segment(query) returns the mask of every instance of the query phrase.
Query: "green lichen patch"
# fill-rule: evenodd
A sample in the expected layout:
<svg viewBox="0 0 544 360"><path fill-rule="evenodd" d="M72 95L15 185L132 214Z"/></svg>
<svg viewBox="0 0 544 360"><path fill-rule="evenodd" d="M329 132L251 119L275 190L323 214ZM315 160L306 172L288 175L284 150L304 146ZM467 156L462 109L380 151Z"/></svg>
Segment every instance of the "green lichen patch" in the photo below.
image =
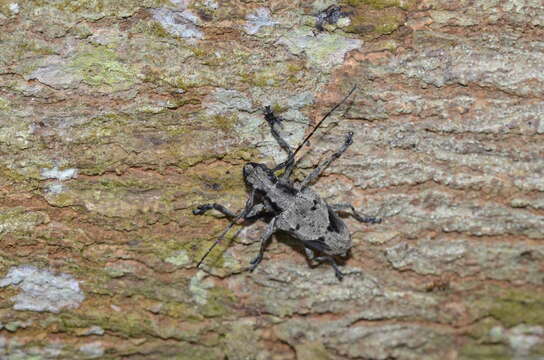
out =
<svg viewBox="0 0 544 360"><path fill-rule="evenodd" d="M8 116L2 119L2 127L0 133L0 150L3 150L7 153L13 153L15 149L23 150L32 147L34 135L28 120L16 117L12 117Z"/></svg>
<svg viewBox="0 0 544 360"><path fill-rule="evenodd" d="M226 132L232 130L238 121L238 116L234 113L227 115L217 114L213 116L213 123L214 127L224 132Z"/></svg>
<svg viewBox="0 0 544 360"><path fill-rule="evenodd" d="M343 62L346 53L359 47L362 43L361 40L348 38L335 33L327 33L323 32L314 37L313 30L309 27L301 27L290 31L283 36L278 42L287 46L290 52L299 55L305 53L310 64L316 67L326 70Z"/></svg>
<svg viewBox="0 0 544 360"><path fill-rule="evenodd" d="M62 0L46 1L40 0L33 6L40 6L44 7L49 6L54 7L59 10L66 13L75 14L81 17L91 20L97 20L107 16L112 16L122 18L132 16L135 12L141 8L154 8L170 4L168 0Z"/></svg>
<svg viewBox="0 0 544 360"><path fill-rule="evenodd" d="M392 7L380 8L379 10L369 7L358 7L353 9L353 14L350 18L352 23L344 29L346 32L355 33L362 35L366 35L371 38L378 36L392 33L405 22L405 15L404 11L397 7Z"/></svg>
<svg viewBox="0 0 544 360"><path fill-rule="evenodd" d="M323 343L317 342L306 342L295 346L296 353L297 355L297 359L302 360L330 360L331 358L328 353Z"/></svg>
<svg viewBox="0 0 544 360"><path fill-rule="evenodd" d="M540 292L532 290L524 291L523 290L511 289L500 295L495 301L490 310L490 315L508 327L523 323L531 325L540 325L544 324L544 292Z"/></svg>
<svg viewBox="0 0 544 360"><path fill-rule="evenodd" d="M147 244L149 249L155 253L166 262L179 266L186 266L190 264L196 264L204 255L214 242L214 238L207 239L197 238L193 236L186 237L180 237L173 239L157 239ZM217 245L214 250L210 253L205 261L205 266L210 266L222 268L224 264L223 254L225 250L231 244L231 239L227 236L218 247ZM215 224L207 224L206 229L212 234L217 234L226 225L215 221Z"/></svg>
<svg viewBox="0 0 544 360"><path fill-rule="evenodd" d="M74 135L72 138L72 143L76 143L93 144L93 145L111 143L114 139L127 131L134 119L129 115L121 113L107 113L92 118L82 124L78 124L73 127L74 131Z"/></svg>
<svg viewBox="0 0 544 360"><path fill-rule="evenodd" d="M26 176L14 170L0 164L0 184L21 186L29 190L29 191L38 187L39 180L38 182L39 173L36 172L35 176Z"/></svg>
<svg viewBox="0 0 544 360"><path fill-rule="evenodd" d="M55 49L51 47L52 45L42 40L30 39L26 38L24 39L19 39L17 49L16 56L23 58L27 58L33 56L42 56L53 55L57 53Z"/></svg>
<svg viewBox="0 0 544 360"><path fill-rule="evenodd" d="M193 322L198 322L203 320L203 317L192 304L183 303L177 302L167 302L162 304L159 313L172 318L177 319Z"/></svg>
<svg viewBox="0 0 544 360"><path fill-rule="evenodd" d="M489 340L489 336L491 329L497 326L499 326L502 324L498 320L493 318L488 317L481 320L474 324L468 329L467 334L474 339L476 339L481 342L484 341Z"/></svg>
<svg viewBox="0 0 544 360"><path fill-rule="evenodd" d="M0 97L0 111L4 111L9 109L10 105L10 103L7 99Z"/></svg>
<svg viewBox="0 0 544 360"><path fill-rule="evenodd" d="M119 56L112 50L103 46L97 46L95 47L86 47L80 50L71 61L70 66L71 70L82 78L84 82L102 92L108 92L125 90L131 87L136 81L137 74L128 65L121 62Z"/></svg>
<svg viewBox="0 0 544 360"><path fill-rule="evenodd" d="M470 343L463 346L460 351L459 356L459 360L508 360L512 359L512 354L506 346L502 345L494 344L490 344Z"/></svg>
<svg viewBox="0 0 544 360"><path fill-rule="evenodd" d="M174 36L164 29L164 28L159 22L153 21L143 22L138 24L133 30L138 33L142 32L152 37L161 39L170 38L174 38Z"/></svg>
<svg viewBox="0 0 544 360"><path fill-rule="evenodd" d="M46 194L46 200L52 205L61 207L70 206L81 206L91 213L104 217L123 219L136 222L149 223L148 218L152 219L152 223L157 221L156 215L169 213L173 208L171 198L163 197L164 193L159 189L154 189L154 185L142 183L135 179L114 180L110 179L102 179L98 181L91 181L83 180L71 181L63 192Z"/></svg>
<svg viewBox="0 0 544 360"><path fill-rule="evenodd" d="M229 289L215 286L211 279L206 277L205 273L199 270L190 280L188 289L192 296L194 302L197 306L199 310L199 313L206 317L221 317L231 312L231 309L236 299L233 293Z"/></svg>
<svg viewBox="0 0 544 360"><path fill-rule="evenodd" d="M225 352L229 359L240 359L238 360L247 359L257 359L260 351L258 344L259 339L255 327L255 321L248 319L240 319L231 324L231 327L225 337L224 342L226 347ZM247 344L251 344L254 346L247 346Z"/></svg>
<svg viewBox="0 0 544 360"><path fill-rule="evenodd" d="M375 9L383 9L391 7L397 7L403 9L411 9L417 4L417 0L346 0L345 3L350 6L359 7L366 5L371 7Z"/></svg>
<svg viewBox="0 0 544 360"><path fill-rule="evenodd" d="M15 207L13 208L0 208L0 236L13 232L30 232L37 226L49 222L49 218L45 213L30 211L22 207Z"/></svg>
<svg viewBox="0 0 544 360"><path fill-rule="evenodd" d="M108 302L94 307L86 306L83 313L63 313L60 317L61 321L60 330L69 332L75 329L93 326L98 326L105 330L113 332L117 334L128 338L146 335L147 334L154 334L153 328L152 317L138 308L118 310L112 309Z"/></svg>
<svg viewBox="0 0 544 360"><path fill-rule="evenodd" d="M239 74L241 81L242 81L252 86L263 87L278 87L283 86L287 83L293 83L299 81L304 74L304 66L299 62L284 62L262 67L258 69L243 68Z"/></svg>
<svg viewBox="0 0 544 360"><path fill-rule="evenodd" d="M236 197L230 190L238 189L242 193L246 192L242 174L242 164L237 165L233 165L227 162L221 161L209 161L209 162L196 165L185 172L185 174L195 179L195 182L216 192L218 191L228 193Z"/></svg>
<svg viewBox="0 0 544 360"><path fill-rule="evenodd" d="M485 316L490 316L506 327L512 327L519 324L534 325L540 325L544 324L544 292L533 289L522 289L524 288L512 289L490 288L485 290L485 294L476 296L480 297L473 301L473 307L478 313L480 317Z"/></svg>

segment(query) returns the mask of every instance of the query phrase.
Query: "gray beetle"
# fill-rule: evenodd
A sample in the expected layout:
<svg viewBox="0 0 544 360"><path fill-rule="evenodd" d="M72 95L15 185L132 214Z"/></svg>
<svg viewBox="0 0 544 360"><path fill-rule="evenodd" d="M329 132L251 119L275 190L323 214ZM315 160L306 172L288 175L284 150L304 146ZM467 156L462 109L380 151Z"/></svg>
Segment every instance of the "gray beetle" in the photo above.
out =
<svg viewBox="0 0 544 360"><path fill-rule="evenodd" d="M335 257L346 257L351 247L351 235L346 225L337 212L351 210L351 215L360 222L379 223L381 219L362 216L357 213L351 204L339 204L329 205L308 186L320 176L324 169L343 154L353 142L353 132L348 133L342 146L329 158L322 163L300 182L293 182L290 177L295 166L295 155L328 116L352 94L354 87L347 96L324 116L294 152L277 130L276 126L281 124L281 119L275 116L269 106L264 109L265 118L270 126L272 135L287 154L287 160L272 169L263 164L251 162L243 166L243 177L250 191L250 195L243 209L238 215L218 203L199 205L192 213L200 216L209 210L214 209L233 219L198 263L198 268L207 256L237 221L263 219L269 222L261 237L259 254L251 261L249 270L253 271L261 261L268 241L273 234L278 231L285 232L302 244L309 261L328 262L333 268L338 279L342 280L343 274L338 267ZM283 173L276 175L283 168Z"/></svg>

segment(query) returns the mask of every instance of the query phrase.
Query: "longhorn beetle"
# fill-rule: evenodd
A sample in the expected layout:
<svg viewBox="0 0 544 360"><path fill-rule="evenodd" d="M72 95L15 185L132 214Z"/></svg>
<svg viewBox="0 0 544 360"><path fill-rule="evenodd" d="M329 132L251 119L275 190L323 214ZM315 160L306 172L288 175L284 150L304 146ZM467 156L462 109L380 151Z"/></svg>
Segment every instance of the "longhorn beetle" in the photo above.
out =
<svg viewBox="0 0 544 360"><path fill-rule="evenodd" d="M360 216L351 204L328 204L308 186L320 176L324 169L343 154L353 142L353 132L348 132L342 145L332 156L319 165L302 182L293 182L290 177L296 164L295 157L297 153L330 114L344 102L355 91L354 86L345 98L332 108L319 122L294 152L280 135L275 126L281 126L281 118L276 117L269 106L264 108L264 117L270 127L272 135L280 146L287 154L287 159L272 169L261 163L249 162L243 166L243 176L250 193L243 210L237 214L217 203L200 205L192 211L194 215L201 215L209 210L214 209L233 219L198 263L198 268L215 246L219 243L234 224L241 220L270 219L266 228L260 239L260 249L256 258L251 261L248 270L253 271L262 260L266 245L270 237L277 231L283 231L303 244L306 255L310 261L327 262L332 266L338 279L342 281L343 275L335 260L336 256L346 257L351 247L351 236L347 227L337 212L351 210L351 215L360 222L373 223L382 222L379 218ZM283 173L276 175L283 168Z"/></svg>

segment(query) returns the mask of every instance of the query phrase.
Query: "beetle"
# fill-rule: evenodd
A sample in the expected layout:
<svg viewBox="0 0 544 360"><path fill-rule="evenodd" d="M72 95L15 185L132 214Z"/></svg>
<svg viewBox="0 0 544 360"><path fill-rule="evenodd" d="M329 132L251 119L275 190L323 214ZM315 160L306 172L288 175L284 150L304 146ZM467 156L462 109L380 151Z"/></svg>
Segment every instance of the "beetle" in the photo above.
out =
<svg viewBox="0 0 544 360"><path fill-rule="evenodd" d="M341 281L344 275L338 267L335 257L347 257L352 244L350 232L338 213L351 209L351 215L360 222L379 223L382 219L359 215L351 204L329 204L310 188L310 184L319 177L326 168L343 154L353 142L353 132L348 132L341 147L327 159L316 167L306 178L299 182L294 182L290 177L295 166L295 155L331 113L347 99L355 89L355 86L346 97L325 115L294 152L288 144L280 135L276 127L281 125L281 119L276 116L268 105L264 110L264 117L270 127L272 135L280 146L287 154L287 159L272 169L261 163L249 162L243 166L243 179L251 192L243 210L238 215L219 203L202 204L192 211L194 215L201 215L209 210L214 209L233 219L211 247L207 251L197 265L197 269L211 251L221 240L234 224L242 220L269 219L268 224L260 239L260 249L258 255L251 261L248 270L253 271L262 261L267 242L274 233L281 231L288 234L302 244L309 260L319 263L327 262L333 267L336 277ZM283 173L276 175L282 169Z"/></svg>

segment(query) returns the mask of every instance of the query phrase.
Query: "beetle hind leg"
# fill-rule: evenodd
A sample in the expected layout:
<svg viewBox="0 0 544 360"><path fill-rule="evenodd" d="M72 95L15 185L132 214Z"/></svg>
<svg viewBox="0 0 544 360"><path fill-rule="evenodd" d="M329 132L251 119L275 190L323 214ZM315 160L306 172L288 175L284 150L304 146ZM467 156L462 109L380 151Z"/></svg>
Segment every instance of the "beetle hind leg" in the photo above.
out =
<svg viewBox="0 0 544 360"><path fill-rule="evenodd" d="M359 214L355 209L352 204L346 204L342 203L340 204L336 204L328 205L336 212L343 212L347 210L351 210L350 214L359 222L376 224L382 222L382 219L378 217L374 217L366 216Z"/></svg>
<svg viewBox="0 0 544 360"><path fill-rule="evenodd" d="M345 140L341 147L336 152L332 154L330 158L324 161L323 163L319 164L317 168L301 182L299 186L301 190L307 186L313 181L319 177L322 173L332 162L340 157L349 147L353 142L353 132L349 132L346 136Z"/></svg>
<svg viewBox="0 0 544 360"><path fill-rule="evenodd" d="M304 250L308 259L311 261L315 261L319 263L326 262L330 263L333 268L335 272L335 275L339 281L342 281L344 275L340 270L337 265L336 262L332 256L322 256L316 257L314 252L311 248L305 247Z"/></svg>
<svg viewBox="0 0 544 360"><path fill-rule="evenodd" d="M335 275L339 281L343 280L344 275L340 270L335 260L332 256L320 256L315 258L315 262L316 261L320 263L324 262L328 262L333 268L335 272Z"/></svg>

